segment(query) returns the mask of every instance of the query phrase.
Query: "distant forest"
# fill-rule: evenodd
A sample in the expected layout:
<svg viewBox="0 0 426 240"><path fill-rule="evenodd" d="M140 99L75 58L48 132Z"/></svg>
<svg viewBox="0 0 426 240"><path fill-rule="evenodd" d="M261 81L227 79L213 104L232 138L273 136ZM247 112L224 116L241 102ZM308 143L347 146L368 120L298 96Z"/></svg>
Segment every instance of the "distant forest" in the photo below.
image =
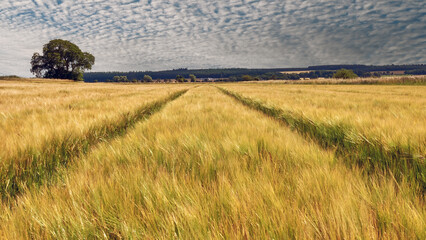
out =
<svg viewBox="0 0 426 240"><path fill-rule="evenodd" d="M83 74L85 82L111 82L119 76L125 76L128 81L143 81L145 75L150 76L153 80L168 79L174 79L178 76L189 79L191 74L195 75L200 80L214 79L217 81L236 81L259 80L277 79L288 80L297 80L301 78L331 78L336 70L343 69L353 70L359 77L378 77L381 75L406 74L415 75L422 75L426 74L426 64L417 64L415 65L385 65L381 66L365 65L334 65L312 66L305 68L283 68L261 69L232 68L226 69L188 69L184 68L164 71L128 72L91 72ZM303 71L311 71L302 73L281 73L284 72L301 72Z"/></svg>

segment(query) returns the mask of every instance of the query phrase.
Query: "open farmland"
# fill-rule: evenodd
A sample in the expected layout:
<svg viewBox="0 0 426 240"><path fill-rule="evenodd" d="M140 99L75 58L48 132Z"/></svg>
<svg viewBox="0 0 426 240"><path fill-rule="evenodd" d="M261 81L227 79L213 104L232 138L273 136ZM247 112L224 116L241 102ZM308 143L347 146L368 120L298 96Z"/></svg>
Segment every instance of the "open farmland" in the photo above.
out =
<svg viewBox="0 0 426 240"><path fill-rule="evenodd" d="M0 141L0 157L5 158L12 156L23 147L39 145L48 139L86 130L91 126L125 113L131 112L147 103L164 98L173 92L186 88L178 86L141 85L131 86L99 84L79 84L67 81L48 83L41 81L37 83L27 82L0 82L0 138L4 141Z"/></svg>
<svg viewBox="0 0 426 240"><path fill-rule="evenodd" d="M90 84L66 82L0 81L0 162L0 239L49 239L118 238L153 239L164 238L201 239L211 238L300 239L426 239L425 181L426 125L426 86L330 85L231 84L204 85L180 84Z"/></svg>
<svg viewBox="0 0 426 240"><path fill-rule="evenodd" d="M311 85L292 86L282 85L234 85L226 88L232 91L227 93L234 96L243 103L285 122L300 133L316 140L321 146L333 148L337 147L345 160L350 158L349 163L357 162L369 171L375 171L376 166L385 171L391 170L397 178L408 177L420 183L420 187L423 193L426 189L425 165L424 158L426 151L426 86L375 86Z"/></svg>
<svg viewBox="0 0 426 240"><path fill-rule="evenodd" d="M424 156L426 152L426 86L372 86L318 85L286 85L238 84L225 87L228 89L264 103L305 117L315 122L323 122L353 126L356 132L384 142L388 145L410 145L413 151Z"/></svg>

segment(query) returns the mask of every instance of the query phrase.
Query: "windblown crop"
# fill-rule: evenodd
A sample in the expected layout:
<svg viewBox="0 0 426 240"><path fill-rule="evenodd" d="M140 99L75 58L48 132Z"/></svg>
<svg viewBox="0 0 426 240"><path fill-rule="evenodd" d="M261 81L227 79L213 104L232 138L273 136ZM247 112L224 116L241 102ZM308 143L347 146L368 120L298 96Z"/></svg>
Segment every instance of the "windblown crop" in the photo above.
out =
<svg viewBox="0 0 426 240"><path fill-rule="evenodd" d="M210 85L170 84L134 85L12 82L0 83L1 136L11 142L1 144L0 186L2 197L0 205L0 238L11 239L160 239L169 238L192 239L361 239L426 239L426 209L422 189L424 178L424 127L420 126L426 114L421 104L426 101L423 86L330 86L258 84L220 84L220 88ZM400 119L411 119L410 126L400 126L404 131L388 130L401 123ZM382 117L391 122L383 125Z"/></svg>

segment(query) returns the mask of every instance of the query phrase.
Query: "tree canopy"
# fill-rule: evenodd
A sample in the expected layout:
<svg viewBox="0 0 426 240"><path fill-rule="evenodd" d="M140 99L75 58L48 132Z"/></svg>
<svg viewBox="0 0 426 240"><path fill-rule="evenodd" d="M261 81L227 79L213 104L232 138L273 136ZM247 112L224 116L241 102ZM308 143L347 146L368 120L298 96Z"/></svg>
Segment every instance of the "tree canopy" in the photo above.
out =
<svg viewBox="0 0 426 240"><path fill-rule="evenodd" d="M333 78L338 78L347 79L358 78L358 74L357 76L353 71L354 70L341 69L337 71L333 76Z"/></svg>
<svg viewBox="0 0 426 240"><path fill-rule="evenodd" d="M128 82L128 80L127 76L114 76L113 81L118 82Z"/></svg>
<svg viewBox="0 0 426 240"><path fill-rule="evenodd" d="M143 80L145 82L152 82L153 81L152 77L148 75L144 75Z"/></svg>
<svg viewBox="0 0 426 240"><path fill-rule="evenodd" d="M177 75L176 78L177 82L185 82L185 78L180 75Z"/></svg>
<svg viewBox="0 0 426 240"><path fill-rule="evenodd" d="M38 53L34 53L31 60L31 72L38 77L48 78L69 79L83 81L83 74L84 70L90 70L95 61L95 57L91 54L87 52L82 52L78 46L68 41L60 39L55 39L44 45L43 50L43 56Z"/></svg>

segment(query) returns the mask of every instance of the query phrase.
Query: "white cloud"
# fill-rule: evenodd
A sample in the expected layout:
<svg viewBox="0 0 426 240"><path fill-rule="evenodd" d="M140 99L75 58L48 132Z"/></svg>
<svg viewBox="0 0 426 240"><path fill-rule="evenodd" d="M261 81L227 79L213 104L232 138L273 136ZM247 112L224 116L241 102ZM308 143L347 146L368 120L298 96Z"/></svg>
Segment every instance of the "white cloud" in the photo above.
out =
<svg viewBox="0 0 426 240"><path fill-rule="evenodd" d="M216 1L200 0L169 0L125 0L117 1L95 0L2 0L0 10L0 74L10 74L29 75L29 61L33 52L41 50L43 44L54 38L68 39L96 56L96 62L93 71L159 70L180 67L200 68L209 67L288 67L335 63L387 64L392 63L424 63L426 59L426 44L425 40L426 20L426 3L422 1L394 1L380 0L376 1L358 0L349 2L336 0L309 1L297 0L292 1L274 0L220 0Z"/></svg>

